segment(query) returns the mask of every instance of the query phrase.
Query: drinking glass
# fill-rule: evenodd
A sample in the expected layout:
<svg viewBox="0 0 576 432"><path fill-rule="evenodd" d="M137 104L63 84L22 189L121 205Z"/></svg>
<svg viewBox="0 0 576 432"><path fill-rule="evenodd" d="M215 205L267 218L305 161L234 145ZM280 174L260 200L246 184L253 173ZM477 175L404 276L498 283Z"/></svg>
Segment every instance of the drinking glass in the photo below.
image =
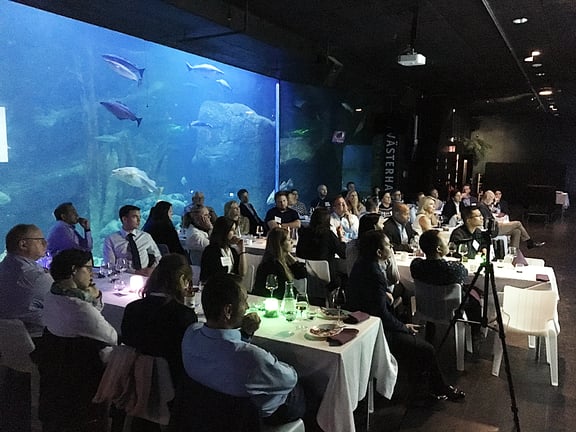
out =
<svg viewBox="0 0 576 432"><path fill-rule="evenodd" d="M456 252L457 248L456 244L453 242L449 242L448 244L449 256L453 257L455 252Z"/></svg>
<svg viewBox="0 0 576 432"><path fill-rule="evenodd" d="M102 278L106 278L110 276L112 273L112 267L111 263L107 262L102 262L100 268L99 273Z"/></svg>
<svg viewBox="0 0 576 432"><path fill-rule="evenodd" d="M273 296L273 292L277 289L278 285L277 276L274 274L268 274L266 280L266 288L270 291L271 299Z"/></svg>
<svg viewBox="0 0 576 432"><path fill-rule="evenodd" d="M467 261L469 250L467 244L463 243L458 246L458 252L461 256L463 261Z"/></svg>
<svg viewBox="0 0 576 432"><path fill-rule="evenodd" d="M260 225L259 224L256 228L256 234L258 238L261 238L263 234L263 227Z"/></svg>
<svg viewBox="0 0 576 432"><path fill-rule="evenodd" d="M128 268L128 262L126 258L118 258L116 261L115 266L115 270L120 273L126 272Z"/></svg>
<svg viewBox="0 0 576 432"><path fill-rule="evenodd" d="M345 306L347 301L345 292L343 288L339 287L333 291L332 296L332 302L333 306L337 309L338 316L337 325L339 326L343 326L343 322L341 316L341 309Z"/></svg>

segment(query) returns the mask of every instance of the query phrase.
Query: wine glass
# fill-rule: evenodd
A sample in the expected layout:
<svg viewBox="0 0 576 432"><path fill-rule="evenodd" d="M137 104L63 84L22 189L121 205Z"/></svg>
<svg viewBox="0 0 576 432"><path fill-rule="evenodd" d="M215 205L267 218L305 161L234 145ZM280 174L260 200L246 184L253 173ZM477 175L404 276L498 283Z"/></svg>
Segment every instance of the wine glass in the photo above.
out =
<svg viewBox="0 0 576 432"><path fill-rule="evenodd" d="M278 285L277 276L274 274L268 274L266 278L266 289L270 290L271 298L273 297L273 292L277 289Z"/></svg>
<svg viewBox="0 0 576 432"><path fill-rule="evenodd" d="M456 252L457 248L456 244L452 241L448 243L449 256L453 257L455 252Z"/></svg>
<svg viewBox="0 0 576 432"><path fill-rule="evenodd" d="M112 267L111 263L107 262L102 262L100 268L99 273L100 277L105 278L109 277L112 273Z"/></svg>
<svg viewBox="0 0 576 432"><path fill-rule="evenodd" d="M333 291L332 296L332 302L333 306L337 309L338 318L337 323L338 326L343 326L343 322L341 318L341 309L345 306L347 301L345 292L342 287L338 287Z"/></svg>
<svg viewBox="0 0 576 432"><path fill-rule="evenodd" d="M257 225L256 230L256 234L258 238L261 238L263 234L263 227L261 225Z"/></svg>
<svg viewBox="0 0 576 432"><path fill-rule="evenodd" d="M458 252L461 256L462 257L462 261L465 262L467 261L469 251L468 246L467 244L463 243L458 246Z"/></svg>
<svg viewBox="0 0 576 432"><path fill-rule="evenodd" d="M115 263L115 270L120 273L126 272L128 268L128 262L126 258L118 258Z"/></svg>

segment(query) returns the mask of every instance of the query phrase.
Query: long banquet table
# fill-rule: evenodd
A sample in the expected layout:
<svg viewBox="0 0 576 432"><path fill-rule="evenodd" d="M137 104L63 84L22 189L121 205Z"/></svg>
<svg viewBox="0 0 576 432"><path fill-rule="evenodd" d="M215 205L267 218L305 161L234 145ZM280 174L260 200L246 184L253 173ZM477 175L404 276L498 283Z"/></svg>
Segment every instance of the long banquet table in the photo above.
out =
<svg viewBox="0 0 576 432"><path fill-rule="evenodd" d="M320 427L327 432L355 432L353 411L357 408L359 402L368 394L369 384L372 379L376 379L376 390L385 397L391 398L396 381L398 367L395 359L391 354L385 338L380 318L371 317L360 324L345 326L358 329L359 333L354 339L342 346L330 346L326 340L312 340L306 337L306 330L297 329L297 322L288 323L283 317L275 318L262 318L262 322L252 341L275 355L281 360L292 365L306 384L311 384L321 397L316 419ZM103 314L116 329L120 329L124 306L140 297L127 288L118 294L114 289L114 284L107 279L95 279L96 284L102 292L105 305ZM312 321L306 320L305 324L310 326L333 321L316 318ZM262 303L262 298L250 295L249 304ZM129 275L121 275L127 282L128 287ZM202 312L200 307L197 312L202 321Z"/></svg>

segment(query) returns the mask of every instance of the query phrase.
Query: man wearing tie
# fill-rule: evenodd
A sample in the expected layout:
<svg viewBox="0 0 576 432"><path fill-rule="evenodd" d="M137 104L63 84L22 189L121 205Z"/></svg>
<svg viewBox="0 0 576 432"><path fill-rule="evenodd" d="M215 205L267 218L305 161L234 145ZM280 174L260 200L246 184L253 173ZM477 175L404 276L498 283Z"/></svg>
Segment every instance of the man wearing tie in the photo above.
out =
<svg viewBox="0 0 576 432"><path fill-rule="evenodd" d="M240 209L241 215L249 219L249 234L256 235L257 226L264 226L264 222L262 220L258 215L255 209L251 203L249 203L249 197L247 189L241 189L236 193L240 201Z"/></svg>
<svg viewBox="0 0 576 432"><path fill-rule="evenodd" d="M410 210L407 204L395 202L393 208L392 217L387 219L384 225L384 231L395 251L403 251L412 252L412 248L410 245L411 240L416 236L416 233L409 222L410 218Z"/></svg>
<svg viewBox="0 0 576 432"><path fill-rule="evenodd" d="M132 205L125 205L119 209L119 217L122 223L122 228L118 231L106 237L103 250L104 262L115 264L117 258L125 258L132 261L132 266L134 273L149 276L153 268L160 260L161 254L156 244L152 238L148 233L139 230L141 217L140 208Z"/></svg>
<svg viewBox="0 0 576 432"><path fill-rule="evenodd" d="M54 215L57 221L50 231L48 237L48 252L53 256L59 252L66 249L78 249L86 251L91 251L93 246L93 241L91 233L89 220L79 216L77 211L71 202L67 202L59 205L54 211ZM84 231L83 237L75 228L76 224L80 224Z"/></svg>

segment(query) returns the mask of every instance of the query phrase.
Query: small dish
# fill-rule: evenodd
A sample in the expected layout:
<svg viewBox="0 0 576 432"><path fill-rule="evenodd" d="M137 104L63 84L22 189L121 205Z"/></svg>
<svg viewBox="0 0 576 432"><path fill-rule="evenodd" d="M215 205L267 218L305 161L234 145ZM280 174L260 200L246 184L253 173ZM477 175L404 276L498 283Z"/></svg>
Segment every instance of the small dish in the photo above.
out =
<svg viewBox="0 0 576 432"><path fill-rule="evenodd" d="M330 337L334 336L338 334L342 331L343 327L335 324L323 324L311 327L307 331L307 335L309 338L321 340Z"/></svg>

